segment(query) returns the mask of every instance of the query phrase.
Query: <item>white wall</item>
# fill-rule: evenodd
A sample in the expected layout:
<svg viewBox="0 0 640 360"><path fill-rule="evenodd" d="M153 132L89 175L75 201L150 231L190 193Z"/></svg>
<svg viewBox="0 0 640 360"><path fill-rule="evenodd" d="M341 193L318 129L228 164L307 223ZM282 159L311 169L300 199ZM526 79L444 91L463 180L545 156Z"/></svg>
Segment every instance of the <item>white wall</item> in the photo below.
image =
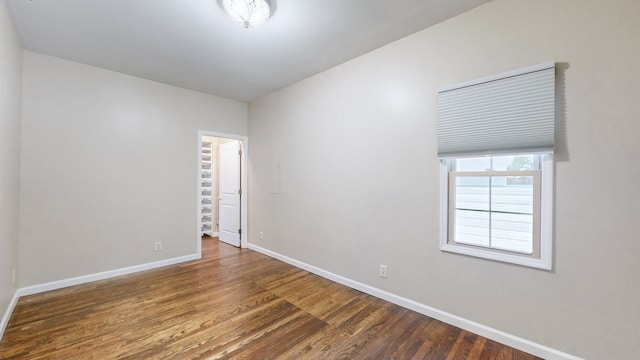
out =
<svg viewBox="0 0 640 360"><path fill-rule="evenodd" d="M640 244L638 231L640 168L640 50L637 39L640 29L640 2L627 0L603 1L595 0L529 1L495 0L477 9L420 32L254 102L249 106L250 243L363 283L564 352L591 359L633 359L640 355ZM438 247L439 164L436 155L436 89L442 86L550 60L559 62L559 120L565 129L558 136L555 209L555 269L550 272L441 252ZM276 154L280 152L282 194L271 193L278 163ZM379 264L388 264L389 276L385 281L377 276ZM258 240L258 232L264 232L265 240Z"/></svg>
<svg viewBox="0 0 640 360"><path fill-rule="evenodd" d="M174 87L31 52L24 51L23 127L20 216L21 216L20 263L22 287L193 254L197 253L198 228L197 183L198 129L241 135L247 135L247 104ZM156 241L163 241L163 250L157 253L153 247Z"/></svg>
<svg viewBox="0 0 640 360"><path fill-rule="evenodd" d="M7 11L5 1L1 0L0 5L0 320L4 315L15 292L15 287L12 282L12 270L18 268L19 194L20 149L20 122L22 74L22 48ZM3 329L0 322L0 336Z"/></svg>

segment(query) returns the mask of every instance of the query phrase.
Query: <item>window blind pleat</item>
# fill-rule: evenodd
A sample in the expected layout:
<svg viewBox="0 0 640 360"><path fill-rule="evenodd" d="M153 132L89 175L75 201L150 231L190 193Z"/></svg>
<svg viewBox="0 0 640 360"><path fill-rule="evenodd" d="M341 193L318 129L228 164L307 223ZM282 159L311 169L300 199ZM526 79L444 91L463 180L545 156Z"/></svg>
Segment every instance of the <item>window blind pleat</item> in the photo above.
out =
<svg viewBox="0 0 640 360"><path fill-rule="evenodd" d="M555 109L555 67L551 62L550 67L543 69L442 91L438 95L437 127L438 135L438 154L439 158L469 156L485 154L497 154L531 152L552 152L554 147Z"/></svg>

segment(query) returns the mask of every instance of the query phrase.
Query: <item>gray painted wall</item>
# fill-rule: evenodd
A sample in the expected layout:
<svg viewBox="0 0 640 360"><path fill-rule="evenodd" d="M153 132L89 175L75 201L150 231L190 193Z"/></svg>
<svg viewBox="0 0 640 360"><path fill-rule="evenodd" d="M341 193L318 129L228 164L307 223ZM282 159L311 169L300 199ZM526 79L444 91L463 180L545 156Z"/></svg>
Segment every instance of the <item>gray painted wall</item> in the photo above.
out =
<svg viewBox="0 0 640 360"><path fill-rule="evenodd" d="M199 129L246 136L247 126L247 104L162 84L31 52L25 50L24 61L21 193L20 209L21 223L20 251L21 287L33 285L163 260L196 253L199 236L197 225L197 158L200 153L197 145ZM163 250L157 253L153 247L156 241L163 241Z"/></svg>
<svg viewBox="0 0 640 360"><path fill-rule="evenodd" d="M603 1L596 0L528 1L495 0L474 10L410 36L254 102L249 107L250 243L363 283L564 352L591 359L633 359L640 355L640 270L638 234L640 159L640 48L636 39L640 31L640 2L627 0ZM558 61L559 85L558 111L562 130L558 134L555 176L555 260L552 272L440 252L438 245L439 163L436 157L436 92L439 87L550 60ZM377 277L379 264L388 264L388 279ZM260 231L266 239L257 240Z"/></svg>
<svg viewBox="0 0 640 360"><path fill-rule="evenodd" d="M5 1L0 1L0 8L0 318L4 315L14 295L16 288L12 282L13 269L18 269L19 193L20 153L20 122L21 100L22 52L22 48L7 11Z"/></svg>

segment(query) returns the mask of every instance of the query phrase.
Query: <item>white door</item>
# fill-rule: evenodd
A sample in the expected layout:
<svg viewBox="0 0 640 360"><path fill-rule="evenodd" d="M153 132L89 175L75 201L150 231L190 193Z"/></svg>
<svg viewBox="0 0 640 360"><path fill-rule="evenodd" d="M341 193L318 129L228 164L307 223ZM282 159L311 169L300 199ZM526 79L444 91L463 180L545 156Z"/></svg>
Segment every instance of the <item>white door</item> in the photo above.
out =
<svg viewBox="0 0 640 360"><path fill-rule="evenodd" d="M241 187L240 180L240 148L239 141L232 141L232 142L221 144L219 150L219 240L238 247L240 246L240 191Z"/></svg>

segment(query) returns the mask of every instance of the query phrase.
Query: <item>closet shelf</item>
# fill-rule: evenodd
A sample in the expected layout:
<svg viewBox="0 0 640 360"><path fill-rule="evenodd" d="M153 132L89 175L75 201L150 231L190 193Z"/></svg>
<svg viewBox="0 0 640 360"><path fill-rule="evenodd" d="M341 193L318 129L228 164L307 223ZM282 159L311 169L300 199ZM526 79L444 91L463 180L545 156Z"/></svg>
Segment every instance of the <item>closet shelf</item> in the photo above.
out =
<svg viewBox="0 0 640 360"><path fill-rule="evenodd" d="M212 221L213 216L212 205L212 187L213 165L213 143L208 141L202 141L201 158L201 207L200 211L201 231L202 234L212 236L214 231Z"/></svg>

